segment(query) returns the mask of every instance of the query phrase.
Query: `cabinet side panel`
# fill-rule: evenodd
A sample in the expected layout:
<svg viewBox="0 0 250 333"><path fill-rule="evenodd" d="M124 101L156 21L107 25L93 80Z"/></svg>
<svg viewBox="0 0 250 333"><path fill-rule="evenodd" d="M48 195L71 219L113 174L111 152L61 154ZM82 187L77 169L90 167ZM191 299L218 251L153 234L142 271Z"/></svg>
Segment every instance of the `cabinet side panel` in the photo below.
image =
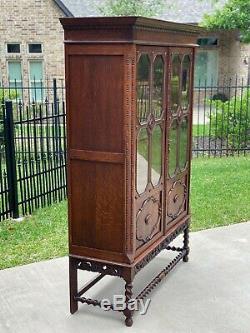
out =
<svg viewBox="0 0 250 333"><path fill-rule="evenodd" d="M69 144L71 149L79 149L93 151L123 152L122 136L123 130L122 116L123 110L123 55L84 55L69 55L69 82L70 92L69 96L70 110L70 126L74 132L70 136Z"/></svg>
<svg viewBox="0 0 250 333"><path fill-rule="evenodd" d="M124 187L123 183L124 179L124 166L120 164L92 162L76 160L71 160L71 192L70 196L71 204L71 245L83 246L96 249L122 253L124 244Z"/></svg>

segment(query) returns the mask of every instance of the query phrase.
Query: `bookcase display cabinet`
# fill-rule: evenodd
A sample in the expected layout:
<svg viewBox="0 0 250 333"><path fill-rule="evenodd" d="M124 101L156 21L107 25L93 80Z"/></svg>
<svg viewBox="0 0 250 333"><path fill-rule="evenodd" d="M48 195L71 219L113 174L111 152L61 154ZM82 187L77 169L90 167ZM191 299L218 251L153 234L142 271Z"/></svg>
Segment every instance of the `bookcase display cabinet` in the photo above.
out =
<svg viewBox="0 0 250 333"><path fill-rule="evenodd" d="M131 327L133 312L128 305L131 299L144 299L149 293L170 271L180 261L188 262L189 246L188 239L190 218L189 201L191 144L193 71L194 57L198 28L192 26L139 17L62 18L65 38L66 93L68 149L69 246L70 302L70 313L77 311L79 302L101 307L101 301L84 297L83 294L106 275L121 277L125 282L126 307L123 311L126 325ZM135 275L163 249L175 251L177 255L138 295L133 296L132 285ZM77 270L84 270L99 273L94 279L81 289L77 286ZM170 243L181 233L185 234L182 247L171 246Z"/></svg>

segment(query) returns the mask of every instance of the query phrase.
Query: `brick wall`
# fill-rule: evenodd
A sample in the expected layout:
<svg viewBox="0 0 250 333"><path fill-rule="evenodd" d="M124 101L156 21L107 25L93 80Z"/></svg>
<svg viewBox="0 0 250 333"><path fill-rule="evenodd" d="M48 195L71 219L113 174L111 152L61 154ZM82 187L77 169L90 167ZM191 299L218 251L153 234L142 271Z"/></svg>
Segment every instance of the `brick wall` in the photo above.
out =
<svg viewBox="0 0 250 333"><path fill-rule="evenodd" d="M8 68L7 64L8 60L20 59L22 63L23 82L27 85L29 81L29 60L42 59L43 63L44 79L60 78L64 78L64 59L63 30L59 21L59 18L64 16L63 12L56 5L53 0L1 0L0 29L0 76L6 85L8 81ZM21 54L7 54L6 47L6 43L21 43ZM42 43L43 54L28 54L28 43Z"/></svg>
<svg viewBox="0 0 250 333"><path fill-rule="evenodd" d="M236 73L237 74L239 78L243 79L246 82L248 78L249 65L250 49L250 44L245 44L235 40L231 42L231 46L229 70L228 75L233 77Z"/></svg>

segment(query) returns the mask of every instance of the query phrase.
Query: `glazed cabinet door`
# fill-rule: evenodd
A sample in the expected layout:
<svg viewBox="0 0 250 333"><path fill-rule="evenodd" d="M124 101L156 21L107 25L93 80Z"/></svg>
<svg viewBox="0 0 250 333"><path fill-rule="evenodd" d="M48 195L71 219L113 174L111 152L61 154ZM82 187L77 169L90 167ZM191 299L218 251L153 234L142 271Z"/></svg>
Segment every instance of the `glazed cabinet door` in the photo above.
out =
<svg viewBox="0 0 250 333"><path fill-rule="evenodd" d="M173 225L183 217L188 214L189 173L190 165L190 155L189 151L191 143L191 128L192 114L191 109L192 105L191 101L192 87L192 69L193 49L182 49L170 48L169 65L168 106L167 129L167 143L166 168L166 229Z"/></svg>
<svg viewBox="0 0 250 333"><path fill-rule="evenodd" d="M137 253L139 253L163 234L163 209L164 197L163 193L164 183L164 166L165 107L166 103L165 96L166 55L166 48L159 48L141 47L137 52L136 103L137 101L136 116L136 177L135 181L136 187L135 201L136 215L136 245Z"/></svg>

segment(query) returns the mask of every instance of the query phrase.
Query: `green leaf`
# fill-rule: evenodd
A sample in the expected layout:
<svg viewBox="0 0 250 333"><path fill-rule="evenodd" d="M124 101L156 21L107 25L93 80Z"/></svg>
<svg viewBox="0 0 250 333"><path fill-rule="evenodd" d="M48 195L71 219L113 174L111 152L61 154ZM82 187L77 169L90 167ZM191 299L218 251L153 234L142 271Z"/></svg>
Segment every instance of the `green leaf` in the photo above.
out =
<svg viewBox="0 0 250 333"><path fill-rule="evenodd" d="M165 1L163 0L140 0L142 1L134 0L106 0L103 5L99 7L100 12L105 16L141 16L150 17L155 16L161 13L164 7Z"/></svg>
<svg viewBox="0 0 250 333"><path fill-rule="evenodd" d="M217 8L213 14L208 15L204 15L201 25L211 30L215 29L236 30L240 30L241 34L241 40L244 42L250 42L250 0L228 0L224 7L219 9Z"/></svg>

